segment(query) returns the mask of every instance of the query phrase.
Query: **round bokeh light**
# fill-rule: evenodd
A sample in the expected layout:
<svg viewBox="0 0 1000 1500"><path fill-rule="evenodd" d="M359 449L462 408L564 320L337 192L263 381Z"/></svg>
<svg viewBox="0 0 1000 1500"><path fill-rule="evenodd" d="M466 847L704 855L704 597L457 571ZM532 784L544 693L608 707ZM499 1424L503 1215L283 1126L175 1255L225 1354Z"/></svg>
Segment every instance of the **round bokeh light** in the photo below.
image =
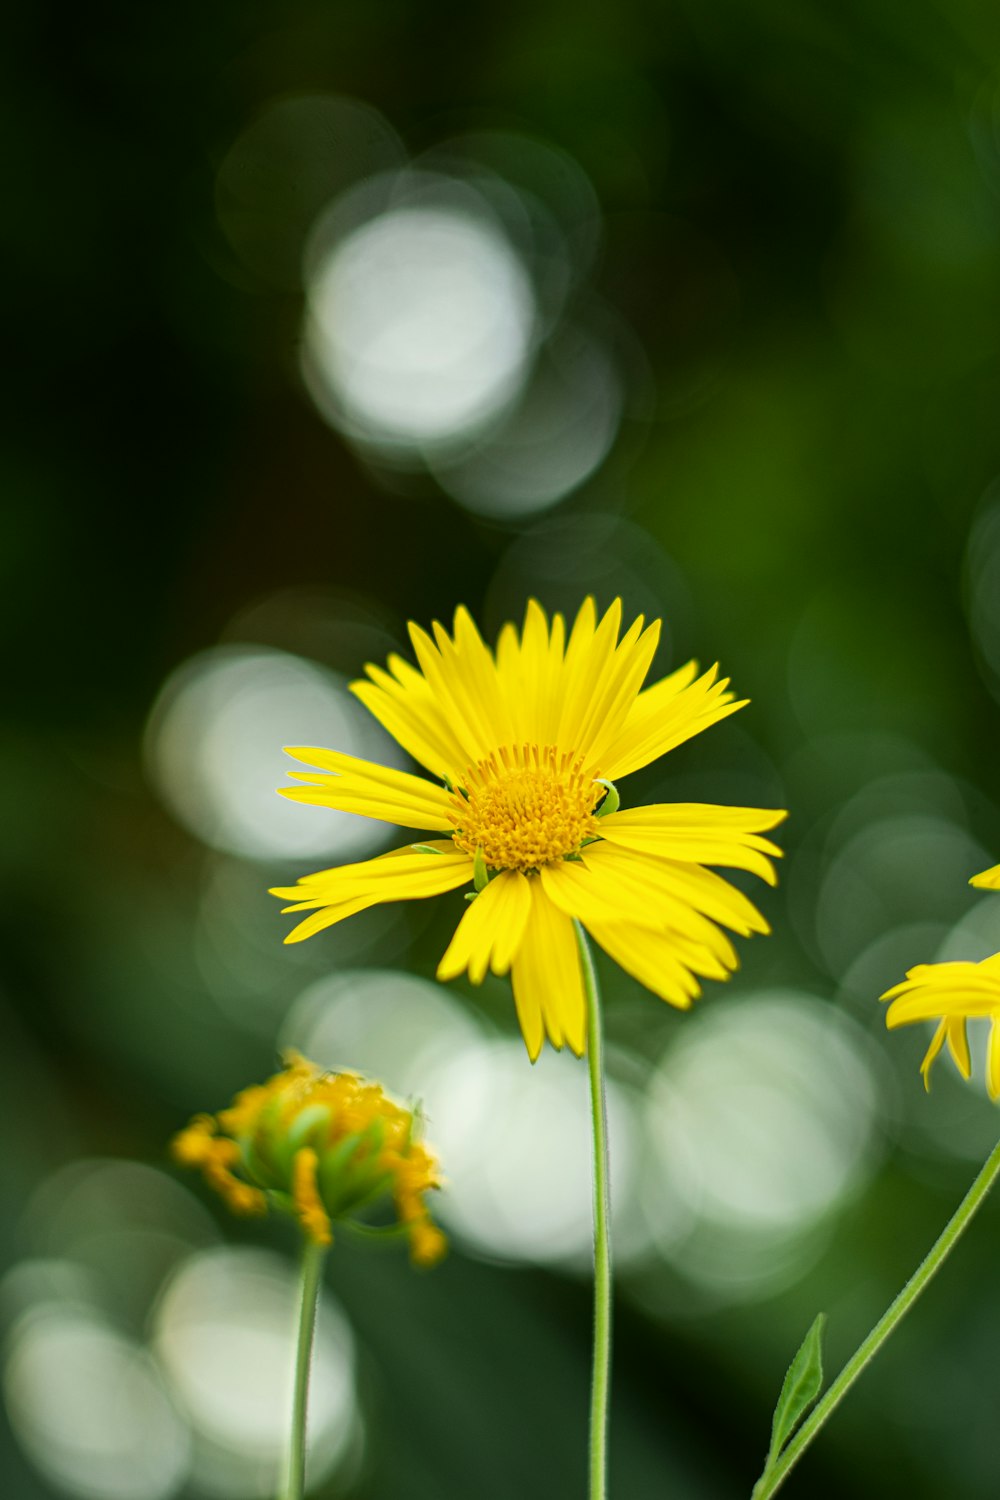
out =
<svg viewBox="0 0 1000 1500"><path fill-rule="evenodd" d="M261 860L326 855L345 861L377 852L388 840L386 825L350 814L304 807L276 795L290 764L281 753L283 745L334 745L345 753L397 767L404 765L403 753L348 692L345 678L300 657L276 649L236 645L208 649L184 663L169 677L154 706L146 731L146 760L153 783L174 815L195 837L224 852Z"/></svg>
<svg viewBox="0 0 1000 1500"><path fill-rule="evenodd" d="M516 249L486 200L469 186L430 174L407 173L387 184L371 183L335 203L315 234L308 275L308 309L303 352L305 380L325 416L355 439L383 449L414 449L446 443L494 418L521 388L535 335L535 302L531 280Z"/></svg>

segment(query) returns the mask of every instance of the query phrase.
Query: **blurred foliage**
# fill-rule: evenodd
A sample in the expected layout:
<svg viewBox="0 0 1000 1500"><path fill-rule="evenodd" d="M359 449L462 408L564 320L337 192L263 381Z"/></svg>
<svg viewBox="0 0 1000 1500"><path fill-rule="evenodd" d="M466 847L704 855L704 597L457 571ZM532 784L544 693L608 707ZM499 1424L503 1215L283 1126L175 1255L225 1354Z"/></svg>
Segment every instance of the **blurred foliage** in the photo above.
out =
<svg viewBox="0 0 1000 1500"><path fill-rule="evenodd" d="M699 1295L666 1263L621 1279L611 1489L628 1497L747 1495L765 1452L773 1397L802 1330L821 1307L829 1313L827 1368L835 1372L924 1253L992 1141L994 1113L944 1076L925 1100L916 1071L920 1038L883 1039L876 995L909 964L928 959L976 904L962 881L1000 854L991 616L965 548L1000 466L1000 11L983 4L792 6L761 0L480 9L450 4L222 4L17 13L5 53L9 344L0 595L9 640L4 700L0 1091L8 1112L0 1236L4 1263L36 1251L19 1218L35 1183L77 1155L163 1160L163 1142L189 1113L270 1069L279 1021L304 985L331 967L382 962L378 948L280 953L281 922L262 890L306 866L234 861L246 929L274 990L273 1011L241 1021L242 988L210 994L198 941L199 904L220 860L175 824L143 774L141 736L157 692L178 663L226 638L302 652L345 674L362 666L349 649L233 621L284 590L353 601L390 638L465 601L492 632L533 588L549 605L573 608L586 588L665 615L672 636L661 667L691 654L721 661L753 707L635 781L657 795L788 803L790 857L780 893L764 902L776 935L752 945L731 990L797 986L852 1015L877 1048L887 1162L783 1281L741 1302ZM277 96L346 93L379 109L414 153L464 129L511 128L561 148L587 173L605 215L594 292L629 334L637 374L616 448L582 487L547 514L510 524L476 519L425 479L387 484L320 421L295 377L301 295L267 288L239 261L214 217L214 174L234 139ZM581 1492L590 1300L580 1276L454 1258L437 1276L415 1281L401 1261L338 1250L331 1274L361 1344L369 1455L350 1492L361 1499ZM996 1492L994 1343L1000 1319L995 1203L790 1482L787 1493L982 1500ZM649 1065L689 1025L606 968L611 1048ZM391 962L431 976L451 910L405 926ZM0 1487L18 1500L55 1495L4 1435ZM498 1028L513 1029L507 993L487 987L473 1002ZM1000 906L955 940L1000 947Z"/></svg>

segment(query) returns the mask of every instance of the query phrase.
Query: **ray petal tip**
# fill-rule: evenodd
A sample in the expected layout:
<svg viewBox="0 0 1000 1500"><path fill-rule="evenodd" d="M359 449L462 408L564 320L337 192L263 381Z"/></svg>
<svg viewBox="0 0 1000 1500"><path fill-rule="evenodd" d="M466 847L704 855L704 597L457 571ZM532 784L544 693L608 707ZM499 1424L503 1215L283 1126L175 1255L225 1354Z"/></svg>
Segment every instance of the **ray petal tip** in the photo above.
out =
<svg viewBox="0 0 1000 1500"><path fill-rule="evenodd" d="M426 631L414 619L407 622L407 630L412 644L418 652L421 648L433 645Z"/></svg>

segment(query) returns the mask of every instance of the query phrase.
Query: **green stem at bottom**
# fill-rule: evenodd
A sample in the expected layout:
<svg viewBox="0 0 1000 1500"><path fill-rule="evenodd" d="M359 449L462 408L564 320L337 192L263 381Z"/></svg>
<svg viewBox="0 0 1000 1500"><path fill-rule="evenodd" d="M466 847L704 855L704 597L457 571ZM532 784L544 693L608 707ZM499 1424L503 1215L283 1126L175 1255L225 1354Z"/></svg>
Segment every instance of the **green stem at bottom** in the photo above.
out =
<svg viewBox="0 0 1000 1500"><path fill-rule="evenodd" d="M768 1500L779 1488L792 1468L859 1376L940 1268L978 1210L1000 1172L1000 1142L998 1142L953 1216L919 1267L851 1358L770 1470L765 1471L752 1491L752 1500Z"/></svg>
<svg viewBox="0 0 1000 1500"><path fill-rule="evenodd" d="M300 1297L291 1427L284 1484L281 1493L281 1500L302 1500L304 1493L308 1391L317 1308L326 1247L306 1238L304 1242L301 1263Z"/></svg>
<svg viewBox="0 0 1000 1500"><path fill-rule="evenodd" d="M587 1051L592 1121L593 1158L594 1246L594 1327L589 1450L589 1500L606 1500L608 1405L609 1401L612 1311L611 1291L612 1279L610 1232L609 1169L601 1007L594 965L585 933L578 921L576 925L587 1004Z"/></svg>

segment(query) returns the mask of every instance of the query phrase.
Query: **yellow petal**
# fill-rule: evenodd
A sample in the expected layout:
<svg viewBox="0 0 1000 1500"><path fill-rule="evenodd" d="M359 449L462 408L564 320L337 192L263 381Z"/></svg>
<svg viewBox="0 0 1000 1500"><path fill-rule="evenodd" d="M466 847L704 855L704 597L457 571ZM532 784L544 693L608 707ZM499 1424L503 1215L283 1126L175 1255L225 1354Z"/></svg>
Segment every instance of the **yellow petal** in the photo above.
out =
<svg viewBox="0 0 1000 1500"><path fill-rule="evenodd" d="M473 861L450 838L401 847L368 860L333 867L301 877L295 886L273 889L272 894L305 901L309 892L318 900L334 896L338 899L347 899L389 880L402 876L408 878L421 870L427 872L427 878L435 882L446 877L463 873L466 879L472 879Z"/></svg>
<svg viewBox="0 0 1000 1500"><path fill-rule="evenodd" d="M482 642L467 612L460 608L455 615L455 641L451 639L439 624L434 625L435 641L413 622L408 627L419 665L443 716L464 751L464 764L474 764L487 756L501 744L510 742L511 732L492 655Z"/></svg>
<svg viewBox="0 0 1000 1500"><path fill-rule="evenodd" d="M743 935L768 930L766 923L750 902L725 881L698 866L670 862L602 842L586 848L581 863L542 868L542 879L550 881L550 894L557 905L585 923L625 921L630 925L671 932L711 954L729 970L737 966L736 954L728 937L716 924L717 919Z"/></svg>
<svg viewBox="0 0 1000 1500"><path fill-rule="evenodd" d="M576 750L595 766L602 764L606 749L614 744L635 701L648 671L659 640L660 622L655 620L645 632L641 615L632 625L603 672L592 684L589 703L577 733Z"/></svg>
<svg viewBox="0 0 1000 1500"><path fill-rule="evenodd" d="M947 1032L947 1023L942 1020L936 1029L921 1065L920 1069L924 1082L925 1090L930 1093L930 1075L932 1066L944 1044Z"/></svg>
<svg viewBox="0 0 1000 1500"><path fill-rule="evenodd" d="M530 880L531 906L520 947L512 966L513 988L523 1035L532 1061L537 1058L541 1045L540 1024L544 1026L553 1045L560 1047L565 1039L577 1055L582 1055L585 1044L586 1022L585 998L578 945L572 921L550 901L537 878Z"/></svg>
<svg viewBox="0 0 1000 1500"><path fill-rule="evenodd" d="M318 931L373 905L390 901L418 899L445 893L471 881L473 877L473 861L447 839L427 846L429 853L409 847L393 851L371 860L323 871L303 878L293 887L273 889L271 893L294 902L285 911L309 910L313 913L286 936L285 943L301 941Z"/></svg>
<svg viewBox="0 0 1000 1500"><path fill-rule="evenodd" d="M987 1056L987 1086L990 1097L995 1101L1000 1095L1000 1018L994 1016L990 1031Z"/></svg>
<svg viewBox="0 0 1000 1500"><path fill-rule="evenodd" d="M545 1029L540 995L536 986L523 982L518 982L516 967L512 976L512 986L518 1022L531 1062L535 1062L540 1054L545 1038Z"/></svg>
<svg viewBox="0 0 1000 1500"><path fill-rule="evenodd" d="M672 934L655 932L636 926L623 923L587 923L588 930L599 944L617 964L648 989L679 1009L687 1009L700 993L700 984L678 954L677 944Z"/></svg>
<svg viewBox="0 0 1000 1500"><path fill-rule="evenodd" d="M469 710L473 715L489 751L501 744L511 744L515 737L513 725L492 652L485 645L468 610L461 606L456 609L454 620L454 641L450 639L439 625L434 626L436 641L443 660L453 673L455 687L463 690Z"/></svg>
<svg viewBox="0 0 1000 1500"><path fill-rule="evenodd" d="M422 674L398 655L391 655L388 662L389 673L370 663L365 669L371 680L353 682L350 689L404 749L436 776L454 780L467 764L468 755L451 731L438 702Z"/></svg>
<svg viewBox="0 0 1000 1500"><path fill-rule="evenodd" d="M607 843L604 862L611 871L627 869L631 881L640 881L657 900L683 903L709 920L722 925L742 936L769 933L769 923L746 896L722 876L699 865L665 858Z"/></svg>
<svg viewBox="0 0 1000 1500"><path fill-rule="evenodd" d="M481 984L489 967L498 976L507 972L520 947L531 904L529 880L518 871L504 871L491 880L469 905L437 970L438 980L447 981L467 970L472 983Z"/></svg>
<svg viewBox="0 0 1000 1500"><path fill-rule="evenodd" d="M330 750L313 747L286 747L286 753L306 764L319 767L319 772L289 774L307 785L281 788L280 793L291 800L334 808L417 829L451 830L450 799L446 790L422 778Z"/></svg>
<svg viewBox="0 0 1000 1500"><path fill-rule="evenodd" d="M728 679L718 679L716 665L693 682L694 663L690 663L670 676L654 684L638 695L623 723L605 749L603 774L612 779L624 776L658 758L670 750L746 705L747 700L734 701L734 694L728 691Z"/></svg>
<svg viewBox="0 0 1000 1500"><path fill-rule="evenodd" d="M561 679L564 661L565 627L561 614L554 615L550 631L545 613L536 600L530 599L527 605L521 639L512 623L505 625L500 634L497 650L497 673L514 730L514 743L536 743L542 746L555 744L561 703Z"/></svg>
<svg viewBox="0 0 1000 1500"><path fill-rule="evenodd" d="M760 876L772 885L777 882L771 859L782 855L778 846L760 836L759 830L772 828L786 816L783 811L722 807L711 804L659 804L612 813L601 820L600 836L623 847L679 861L744 869Z"/></svg>
<svg viewBox="0 0 1000 1500"><path fill-rule="evenodd" d="M585 922L617 919L636 922L656 930L665 924L660 910L654 910L652 901L643 901L644 892L638 891L638 906L636 902L637 891L631 885L623 886L610 878L602 867L602 845L588 847L579 861L550 863L540 866L539 877L545 894L565 915Z"/></svg>
<svg viewBox="0 0 1000 1500"><path fill-rule="evenodd" d="M948 1048L951 1055L959 1071L967 1081L971 1075L971 1062L967 1030L967 1023L965 1017L953 1017L946 1020Z"/></svg>
<svg viewBox="0 0 1000 1500"><path fill-rule="evenodd" d="M722 876L699 865L672 860L603 842L588 852L592 856L600 848L600 862L614 875L619 873L631 882L639 881L645 887L647 898L678 900L710 919L743 936L769 933L769 923L746 896Z"/></svg>
<svg viewBox="0 0 1000 1500"><path fill-rule="evenodd" d="M989 960L983 963L961 961L920 965L909 971L905 980L885 993L881 998L891 1002L886 1015L886 1024L889 1029L919 1021L935 1020L941 1017L981 1017L1000 1012L1000 976Z"/></svg>
<svg viewBox="0 0 1000 1500"><path fill-rule="evenodd" d="M579 611L567 645L560 685L561 707L556 742L563 750L581 752L585 748L580 742L580 732L591 705L595 684L602 680L614 657L621 620L621 599L616 599L595 628L596 611L593 599L588 597Z"/></svg>
<svg viewBox="0 0 1000 1500"><path fill-rule="evenodd" d="M993 890L1000 890L1000 865L997 865L971 878L969 883L974 887Z"/></svg>

